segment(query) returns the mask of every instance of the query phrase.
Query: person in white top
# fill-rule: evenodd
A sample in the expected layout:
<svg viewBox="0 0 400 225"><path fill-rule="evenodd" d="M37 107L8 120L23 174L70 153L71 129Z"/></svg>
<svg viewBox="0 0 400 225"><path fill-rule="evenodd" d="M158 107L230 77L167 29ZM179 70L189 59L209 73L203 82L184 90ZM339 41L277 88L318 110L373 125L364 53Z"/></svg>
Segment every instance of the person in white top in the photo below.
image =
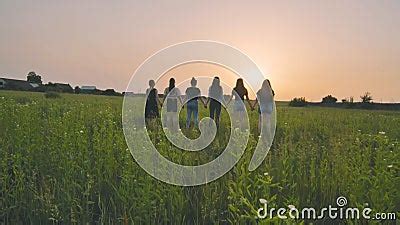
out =
<svg viewBox="0 0 400 225"><path fill-rule="evenodd" d="M270 125L270 121L271 115L273 111L273 107L274 95L275 95L274 91L271 86L270 82L267 78L263 83L261 88L260 89L257 93L257 97L252 108L253 111L257 103L259 106L258 110L259 114L258 130L261 132L261 128L262 126L261 121L263 117L265 121L265 125L268 127Z"/></svg>
<svg viewBox="0 0 400 225"><path fill-rule="evenodd" d="M178 121L178 116L176 115L178 110L178 101L179 101L181 105L182 103L181 93L179 89L175 87L175 80L174 78L170 78L169 83L169 87L166 88L164 92L164 104L166 100L167 113L166 118L167 127L172 128L172 130L177 130L179 126Z"/></svg>

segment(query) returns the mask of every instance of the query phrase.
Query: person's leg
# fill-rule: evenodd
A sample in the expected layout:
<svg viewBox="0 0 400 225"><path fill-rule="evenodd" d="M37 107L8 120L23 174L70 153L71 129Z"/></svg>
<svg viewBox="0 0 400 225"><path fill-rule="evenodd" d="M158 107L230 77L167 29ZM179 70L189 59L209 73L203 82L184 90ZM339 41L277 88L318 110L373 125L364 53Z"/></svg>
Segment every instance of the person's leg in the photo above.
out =
<svg viewBox="0 0 400 225"><path fill-rule="evenodd" d="M213 121L214 119L215 111L215 107L213 101L214 100L211 100L209 106L210 117ZM209 125L211 125L211 120L210 123Z"/></svg>
<svg viewBox="0 0 400 225"><path fill-rule="evenodd" d="M176 112L173 112L171 116L172 128L173 131L177 131L179 127L178 120L177 115L176 117Z"/></svg>
<svg viewBox="0 0 400 225"><path fill-rule="evenodd" d="M195 106L193 109L194 124L195 127L198 127L198 107L197 102Z"/></svg>
<svg viewBox="0 0 400 225"><path fill-rule="evenodd" d="M243 131L244 130L246 126L245 125L246 123L244 119L244 118L248 117L246 115L246 111L243 109L242 109L239 114L240 117L238 117L242 119L240 120L239 121L240 125L240 129Z"/></svg>
<svg viewBox="0 0 400 225"><path fill-rule="evenodd" d="M172 121L171 123L172 119L172 115L171 117L172 112L168 112L164 115L166 115L166 120L165 122L167 123L165 123L168 129L172 129Z"/></svg>
<svg viewBox="0 0 400 225"><path fill-rule="evenodd" d="M186 124L186 128L189 128L190 126L191 118L192 110L189 104L187 104L187 117Z"/></svg>
<svg viewBox="0 0 400 225"><path fill-rule="evenodd" d="M221 107L221 103L218 102L216 106L216 114L215 119L216 117L216 123L218 129L219 127L220 121Z"/></svg>

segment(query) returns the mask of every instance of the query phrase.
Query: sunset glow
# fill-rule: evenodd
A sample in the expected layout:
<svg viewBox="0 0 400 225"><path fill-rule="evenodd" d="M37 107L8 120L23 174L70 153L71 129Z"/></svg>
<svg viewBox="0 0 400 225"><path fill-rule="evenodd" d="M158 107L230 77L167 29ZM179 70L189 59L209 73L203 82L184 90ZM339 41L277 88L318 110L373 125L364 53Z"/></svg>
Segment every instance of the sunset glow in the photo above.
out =
<svg viewBox="0 0 400 225"><path fill-rule="evenodd" d="M371 92L376 102L400 102L400 69L399 65L400 55L400 1L310 1L311 5L300 2L280 2L258 1L240 5L230 1L206 2L197 3L182 1L162 2L158 3L143 1L120 1L116 3L107 1L67 1L63 2L47 1L0 1L0 76L25 79L27 73L33 70L42 76L45 82L64 82L73 85L94 85L100 88L114 88L119 91L124 91L135 69L148 57L157 51L170 45L184 41L202 39L219 41L236 47L252 58L271 81L276 93L276 100L289 100L294 97L303 96L312 101L319 101L326 95L331 94L340 99L352 96L356 99L366 91ZM181 72L190 77L216 71L207 71L203 69L192 67ZM177 82L182 78L177 75ZM227 84L233 80L226 80Z"/></svg>

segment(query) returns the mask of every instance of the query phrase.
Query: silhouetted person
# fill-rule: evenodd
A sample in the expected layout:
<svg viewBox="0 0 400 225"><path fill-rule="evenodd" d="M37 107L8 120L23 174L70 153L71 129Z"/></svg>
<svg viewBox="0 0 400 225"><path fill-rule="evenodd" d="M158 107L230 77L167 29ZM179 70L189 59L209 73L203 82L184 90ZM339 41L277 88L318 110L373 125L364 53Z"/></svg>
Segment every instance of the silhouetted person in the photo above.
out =
<svg viewBox="0 0 400 225"><path fill-rule="evenodd" d="M261 89L257 92L257 97L253 106L252 109L258 104L259 105L258 109L259 115L258 128L259 132L261 132L262 122L263 121L267 128L270 128L271 119L271 115L273 111L273 106L274 96L275 94L268 79L267 79L263 81ZM269 132L269 129L266 131Z"/></svg>
<svg viewBox="0 0 400 225"><path fill-rule="evenodd" d="M197 83L197 80L193 77L191 80L191 87L187 88L185 92L187 100L188 100L187 105L187 113L186 128L189 128L190 126L192 114L193 114L194 126L198 128L198 100L201 95L201 93L200 89L196 87ZM201 101L203 100L200 97Z"/></svg>
<svg viewBox="0 0 400 225"><path fill-rule="evenodd" d="M159 117L159 115L158 104L161 103L158 97L158 93L157 89L154 88L155 84L154 80L150 80L149 83L149 87L146 91L146 96L147 96L146 100L145 115L146 120L154 119Z"/></svg>
<svg viewBox="0 0 400 225"><path fill-rule="evenodd" d="M205 104L205 108L209 102L209 108L210 118L214 120L216 124L217 128L219 128L220 121L221 107L221 103L224 99L223 98L223 90L220 84L220 80L219 77L214 77L212 84L209 88L208 98Z"/></svg>
<svg viewBox="0 0 400 225"><path fill-rule="evenodd" d="M234 103L233 110L236 115L233 116L238 119L247 118L245 117L246 107L244 101L246 99L251 108L251 106L250 101L248 96L248 92L246 88L244 86L243 79L239 78L238 80L237 78L236 86L233 88L231 96L228 102L228 105L233 98L234 98ZM239 120L240 127L242 127L242 120Z"/></svg>
<svg viewBox="0 0 400 225"><path fill-rule="evenodd" d="M167 127L172 128L172 130L177 130L179 126L178 121L178 116L176 115L178 110L178 99L182 105L181 93L179 89L175 87L175 80L174 78L170 78L169 83L169 87L166 88L164 92L164 104L166 99L167 103L166 101L167 110L166 119Z"/></svg>

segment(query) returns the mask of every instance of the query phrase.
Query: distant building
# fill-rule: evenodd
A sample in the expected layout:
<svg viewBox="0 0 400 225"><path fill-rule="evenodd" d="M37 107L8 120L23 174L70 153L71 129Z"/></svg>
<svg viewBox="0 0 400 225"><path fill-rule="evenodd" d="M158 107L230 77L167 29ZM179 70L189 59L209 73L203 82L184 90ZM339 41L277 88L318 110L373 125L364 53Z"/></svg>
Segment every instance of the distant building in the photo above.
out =
<svg viewBox="0 0 400 225"><path fill-rule="evenodd" d="M127 96L134 96L134 92L128 92L130 91L126 92L122 92L122 95Z"/></svg>
<svg viewBox="0 0 400 225"><path fill-rule="evenodd" d="M39 87L39 84L29 83L28 81L12 79L4 78L0 78L0 89L8 90L27 91L34 91L35 89L35 88Z"/></svg>
<svg viewBox="0 0 400 225"><path fill-rule="evenodd" d="M80 91L81 94L93 94L95 93L97 89L96 86L81 86Z"/></svg>

